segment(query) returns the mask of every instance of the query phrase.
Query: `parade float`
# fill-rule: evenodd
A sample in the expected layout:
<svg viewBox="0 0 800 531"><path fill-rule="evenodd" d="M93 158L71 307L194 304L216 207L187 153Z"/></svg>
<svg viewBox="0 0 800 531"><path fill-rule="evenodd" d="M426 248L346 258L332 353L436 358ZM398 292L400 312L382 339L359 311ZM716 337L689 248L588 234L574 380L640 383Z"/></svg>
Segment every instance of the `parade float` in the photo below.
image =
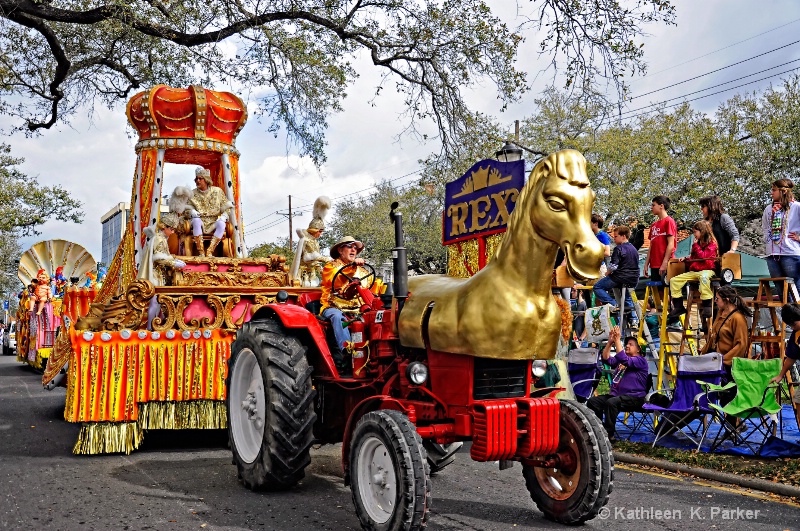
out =
<svg viewBox="0 0 800 531"><path fill-rule="evenodd" d="M159 85L133 96L126 106L128 121L138 135L130 217L120 244L87 314L59 332L43 383L51 386L57 373L66 372L62 385L67 386L65 420L83 424L73 452L80 454L131 452L141 444L146 429L214 429L228 426L225 406L227 363L235 331L283 288L294 299L305 290L292 278L285 257L248 258L244 241L236 137L247 120L246 106L236 95L195 86L176 88ZM193 191L170 179L170 164L197 165L197 188ZM212 220L204 217L203 208L212 201L223 213ZM170 213L160 213L164 194L169 194ZM200 236L194 233L196 220Z"/></svg>
<svg viewBox="0 0 800 531"><path fill-rule="evenodd" d="M19 257L18 278L25 287L20 293L16 319L17 360L42 371L47 366L53 347L56 334L64 321L74 322L81 316L86 314L99 286L97 279L97 263L90 253L79 244L59 239L37 242Z"/></svg>

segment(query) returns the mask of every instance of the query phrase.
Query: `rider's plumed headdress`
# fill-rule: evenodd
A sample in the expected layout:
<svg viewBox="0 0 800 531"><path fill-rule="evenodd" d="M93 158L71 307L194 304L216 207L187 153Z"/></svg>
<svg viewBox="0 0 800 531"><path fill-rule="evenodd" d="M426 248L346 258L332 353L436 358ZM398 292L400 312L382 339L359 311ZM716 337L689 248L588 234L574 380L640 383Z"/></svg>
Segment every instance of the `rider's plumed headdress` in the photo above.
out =
<svg viewBox="0 0 800 531"><path fill-rule="evenodd" d="M320 196L315 201L312 212L313 218L309 224L308 229L321 230L325 230L325 222L324 220L331 205L331 201L329 197L325 196Z"/></svg>
<svg viewBox="0 0 800 531"><path fill-rule="evenodd" d="M202 167L198 167L195 172L195 176L197 177L201 177L210 185L214 184L213 183L213 182L210 175L210 171L207 169Z"/></svg>

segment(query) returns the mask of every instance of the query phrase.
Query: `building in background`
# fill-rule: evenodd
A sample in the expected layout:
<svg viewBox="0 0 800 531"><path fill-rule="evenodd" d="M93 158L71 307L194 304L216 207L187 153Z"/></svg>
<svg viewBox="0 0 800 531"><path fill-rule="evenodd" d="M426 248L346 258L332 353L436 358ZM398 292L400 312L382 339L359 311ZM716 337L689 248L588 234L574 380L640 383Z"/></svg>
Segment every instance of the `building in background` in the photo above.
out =
<svg viewBox="0 0 800 531"><path fill-rule="evenodd" d="M111 262L121 241L130 216L130 204L121 202L116 205L101 217L102 235L102 248L101 261L104 265L108 266ZM161 213L165 213L169 211L167 204L167 197L165 197L160 208Z"/></svg>

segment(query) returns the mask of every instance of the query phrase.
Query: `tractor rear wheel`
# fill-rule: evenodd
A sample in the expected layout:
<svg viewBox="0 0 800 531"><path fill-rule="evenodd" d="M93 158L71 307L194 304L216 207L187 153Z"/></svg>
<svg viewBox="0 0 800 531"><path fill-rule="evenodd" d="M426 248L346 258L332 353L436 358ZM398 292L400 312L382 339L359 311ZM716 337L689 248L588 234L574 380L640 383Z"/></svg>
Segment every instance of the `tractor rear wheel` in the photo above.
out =
<svg viewBox="0 0 800 531"><path fill-rule="evenodd" d="M463 446L463 442L457 442L443 445L430 440L425 440L423 444L427 452L427 457L431 475L436 474L454 462L456 452Z"/></svg>
<svg viewBox="0 0 800 531"><path fill-rule="evenodd" d="M431 503L431 485L426 454L421 438L407 417L400 412L389 410L378 410L364 415L358 422L353 432L350 454L350 473L352 494L357 515L364 529L380 531L418 530L425 527Z"/></svg>
<svg viewBox="0 0 800 531"><path fill-rule="evenodd" d="M606 504L613 487L613 458L607 434L594 415L586 407L570 401L561 401L560 412L560 440L557 452L562 464L556 468L523 466L523 473L531 498L548 519L568 525L577 525L593 519Z"/></svg>
<svg viewBox="0 0 800 531"><path fill-rule="evenodd" d="M313 369L306 358L307 347L295 336L286 331L276 318L252 320L243 326L232 346L227 382L227 406L230 444L240 479L247 488L253 490L283 490L291 487L304 477L304 469L310 462L309 450L313 439L312 430L316 417L313 407L314 391L310 377Z"/></svg>

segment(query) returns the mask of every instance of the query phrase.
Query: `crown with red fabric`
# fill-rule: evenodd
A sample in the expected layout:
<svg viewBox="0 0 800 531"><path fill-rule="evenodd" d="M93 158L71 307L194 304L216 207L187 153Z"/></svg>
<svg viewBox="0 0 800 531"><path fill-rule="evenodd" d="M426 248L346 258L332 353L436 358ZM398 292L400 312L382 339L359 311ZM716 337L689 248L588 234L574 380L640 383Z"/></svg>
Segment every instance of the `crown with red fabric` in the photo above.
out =
<svg viewBox="0 0 800 531"><path fill-rule="evenodd" d="M205 150L223 152L236 152L234 145L235 139L247 120L247 107L240 98L232 93L213 91L197 85L193 85L186 88L175 88L164 85L157 85L132 97L127 104L126 113L131 124L138 132L140 140L136 147L137 151L148 148L187 150Z"/></svg>

